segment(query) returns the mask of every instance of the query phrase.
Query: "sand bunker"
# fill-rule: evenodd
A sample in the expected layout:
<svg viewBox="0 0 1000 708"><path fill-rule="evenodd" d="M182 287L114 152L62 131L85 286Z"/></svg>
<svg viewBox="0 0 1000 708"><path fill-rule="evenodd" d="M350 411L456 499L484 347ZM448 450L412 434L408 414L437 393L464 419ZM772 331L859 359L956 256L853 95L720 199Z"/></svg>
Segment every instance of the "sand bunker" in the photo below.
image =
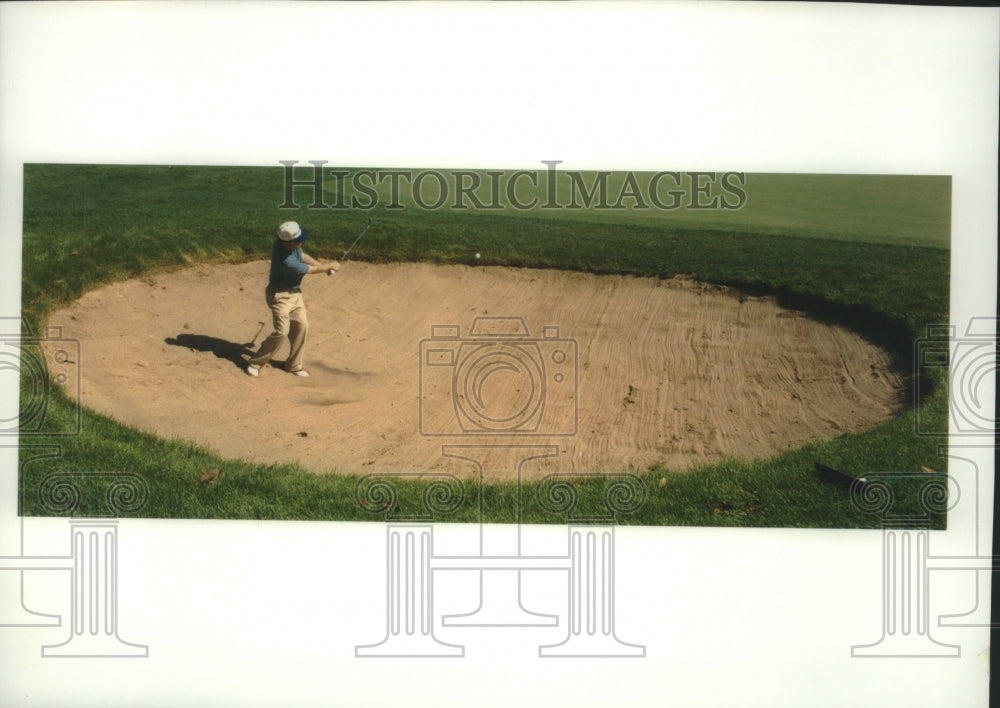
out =
<svg viewBox="0 0 1000 708"><path fill-rule="evenodd" d="M263 296L267 262L205 267L99 288L50 318L81 345L81 404L161 437L177 436L208 446L224 457L271 463L297 462L316 473L441 472L492 479L541 476L555 471L642 471L656 464L676 471L731 456L746 458L767 456L819 439L861 431L896 414L902 404L901 380L891 371L886 353L845 329L818 323L763 298L750 298L693 282L493 267L347 263L338 276L307 276L304 286L311 327L305 358L311 378L297 378L273 366L256 379L244 375L241 355L264 321L258 344L272 329Z"/></svg>

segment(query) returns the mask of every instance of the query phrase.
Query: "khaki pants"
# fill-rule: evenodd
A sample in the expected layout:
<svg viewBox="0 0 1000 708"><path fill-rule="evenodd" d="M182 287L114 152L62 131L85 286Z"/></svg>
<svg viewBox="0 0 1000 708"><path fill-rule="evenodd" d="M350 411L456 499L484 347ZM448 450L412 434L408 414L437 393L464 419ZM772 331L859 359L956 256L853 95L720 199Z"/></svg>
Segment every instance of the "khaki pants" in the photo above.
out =
<svg viewBox="0 0 1000 708"><path fill-rule="evenodd" d="M264 340L256 353L249 358L249 363L258 366L266 365L287 339L290 345L290 351L285 366L286 371L294 372L302 369L302 353L308 329L308 322L304 300L301 292L274 292L267 290L266 299L272 314L274 331Z"/></svg>

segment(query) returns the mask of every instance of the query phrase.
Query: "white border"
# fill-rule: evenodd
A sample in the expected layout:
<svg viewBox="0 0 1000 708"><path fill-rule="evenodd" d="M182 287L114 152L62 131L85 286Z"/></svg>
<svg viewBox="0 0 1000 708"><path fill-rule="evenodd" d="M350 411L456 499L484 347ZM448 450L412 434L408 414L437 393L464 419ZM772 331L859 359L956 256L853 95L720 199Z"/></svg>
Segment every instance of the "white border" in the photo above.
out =
<svg viewBox="0 0 1000 708"><path fill-rule="evenodd" d="M542 159L562 159L566 168L688 169L844 173L941 174L953 175L952 323L993 313L996 294L998 11L990 9L751 3L396 4L220 3L6 3L0 6L0 296L5 317L18 314L23 162L275 165L279 159L326 159L344 165L538 168ZM850 645L877 639L881 546L873 533L634 529L620 532L619 595L638 609L619 613L619 635L649 646L646 660L555 663L535 660L528 641L478 638L464 662L357 662L352 646L379 639L357 609L382 592L382 535L354 525L122 521L122 638L150 645L149 660L43 661L36 630L0 629L0 697L5 705L508 705L514 701L551 706L626 703L633 705L986 705L985 632L938 630L941 640L963 643L961 660L850 660ZM59 539L65 527L60 520L28 519L24 532ZM8 450L0 450L6 490L14 467ZM992 470L992 452L982 451L982 470Z"/></svg>

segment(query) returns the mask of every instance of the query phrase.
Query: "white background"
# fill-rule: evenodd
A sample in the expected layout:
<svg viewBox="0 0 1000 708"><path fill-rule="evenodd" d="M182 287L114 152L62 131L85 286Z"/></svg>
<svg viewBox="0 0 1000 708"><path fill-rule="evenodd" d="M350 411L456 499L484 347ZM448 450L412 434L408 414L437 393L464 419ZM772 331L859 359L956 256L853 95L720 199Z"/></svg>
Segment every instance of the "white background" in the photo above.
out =
<svg viewBox="0 0 1000 708"><path fill-rule="evenodd" d="M998 11L994 10L749 3L399 4L221 3L2 4L0 17L0 317L18 317L24 162L276 165L280 159L327 160L333 165L542 168L541 159L559 159L564 169L693 170L848 173L944 174L953 176L952 322L962 329L970 317L995 313ZM851 659L851 646L878 640L881 615L881 534L877 532L675 529L619 529L618 635L648 648L639 660L540 660L535 647L560 637L531 630L453 630L442 639L467 645L465 660L356 660L353 647L384 637L384 529L378 525L123 520L120 524L120 635L150 648L148 659L41 659L39 646L64 641L67 629L0 628L0 703L7 705L608 705L986 705L988 633L983 629L932 627L936 640L962 646L960 659ZM967 492L948 532L934 535L934 553L988 553L993 452L973 447L951 471L970 490L979 478L979 503ZM931 617L972 609L976 584L972 572L932 573ZM68 525L62 519L27 519L23 536L26 553L67 553ZM42 612L66 613L66 597L43 577L30 576ZM17 452L1 448L3 510L13 509ZM18 524L0 521L0 555L17 552ZM16 404L16 376L2 379L4 412Z"/></svg>

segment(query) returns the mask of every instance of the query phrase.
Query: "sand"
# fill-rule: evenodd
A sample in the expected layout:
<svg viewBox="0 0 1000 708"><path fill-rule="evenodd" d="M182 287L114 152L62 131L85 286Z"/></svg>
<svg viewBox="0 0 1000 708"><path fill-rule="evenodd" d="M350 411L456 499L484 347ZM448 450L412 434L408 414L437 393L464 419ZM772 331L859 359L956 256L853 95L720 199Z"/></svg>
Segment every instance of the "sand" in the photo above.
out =
<svg viewBox="0 0 1000 708"><path fill-rule="evenodd" d="M903 384L883 351L851 332L778 307L771 299L747 296L684 279L665 280L541 270L425 264L373 265L350 261L336 276L309 275L303 283L311 326L304 359L310 378L295 377L272 365L256 379L245 375L241 355L264 323L257 344L272 330L264 298L267 262L201 267L99 288L52 316L49 323L80 342L81 405L140 429L202 444L226 458L269 464L294 462L317 474L388 472L481 475L486 481L536 477L555 472L611 472L661 467L677 472L728 457L763 458L817 440L863 431L897 414L903 404Z"/></svg>

